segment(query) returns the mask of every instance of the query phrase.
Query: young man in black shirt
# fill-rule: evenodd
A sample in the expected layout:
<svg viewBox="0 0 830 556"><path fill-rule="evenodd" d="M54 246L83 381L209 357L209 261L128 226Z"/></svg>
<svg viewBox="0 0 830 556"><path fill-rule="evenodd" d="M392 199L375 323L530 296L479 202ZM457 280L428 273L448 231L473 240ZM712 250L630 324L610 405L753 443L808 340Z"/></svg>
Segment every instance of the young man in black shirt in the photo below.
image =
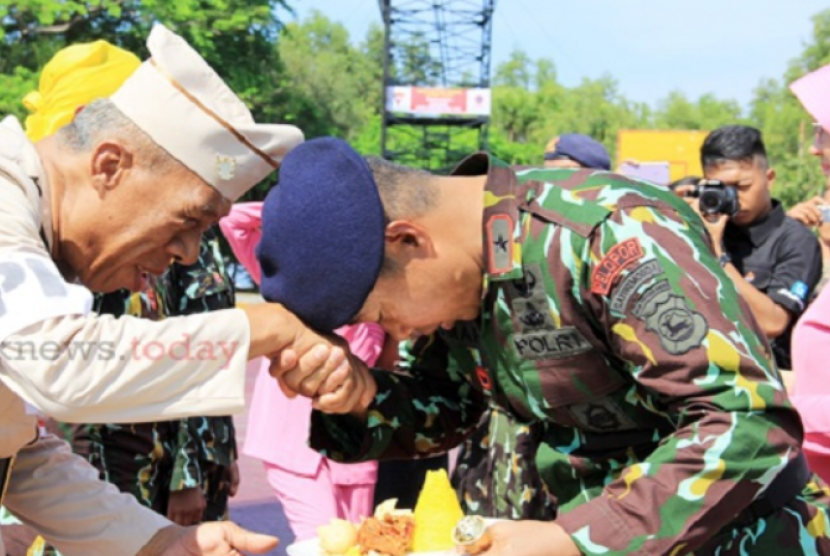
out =
<svg viewBox="0 0 830 556"><path fill-rule="evenodd" d="M712 238L715 250L727 275L733 279L739 292L750 306L753 314L770 341L779 369L790 369L790 335L792 327L805 308L820 278L822 261L820 245L814 234L802 224L786 215L781 203L770 195L776 174L768 160L760 131L752 127L735 125L719 128L708 135L701 148L701 158L705 178L721 181L736 188L740 210L734 215L703 216Z"/></svg>

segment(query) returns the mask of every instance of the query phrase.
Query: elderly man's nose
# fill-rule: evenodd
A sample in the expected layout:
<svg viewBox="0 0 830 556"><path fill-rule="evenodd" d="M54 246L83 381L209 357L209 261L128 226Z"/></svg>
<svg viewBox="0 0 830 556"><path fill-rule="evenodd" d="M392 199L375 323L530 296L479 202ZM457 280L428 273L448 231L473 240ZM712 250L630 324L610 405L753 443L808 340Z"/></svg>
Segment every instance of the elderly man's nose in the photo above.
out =
<svg viewBox="0 0 830 556"><path fill-rule="evenodd" d="M168 250L174 261L180 264L187 265L195 264L198 260L199 251L202 234L200 232L189 232L178 237L171 243Z"/></svg>

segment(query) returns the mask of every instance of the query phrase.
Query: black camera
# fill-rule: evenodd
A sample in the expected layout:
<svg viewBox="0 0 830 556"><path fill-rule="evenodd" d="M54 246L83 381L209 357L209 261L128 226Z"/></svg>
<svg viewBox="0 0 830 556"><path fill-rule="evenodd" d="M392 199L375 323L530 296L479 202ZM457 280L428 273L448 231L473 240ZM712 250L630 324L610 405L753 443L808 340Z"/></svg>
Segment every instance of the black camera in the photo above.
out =
<svg viewBox="0 0 830 556"><path fill-rule="evenodd" d="M687 192L685 196L699 198L699 209L702 214L708 216L720 214L724 214L731 217L739 212L739 204L737 190L734 186L728 185L719 180L704 180L699 181L691 191Z"/></svg>

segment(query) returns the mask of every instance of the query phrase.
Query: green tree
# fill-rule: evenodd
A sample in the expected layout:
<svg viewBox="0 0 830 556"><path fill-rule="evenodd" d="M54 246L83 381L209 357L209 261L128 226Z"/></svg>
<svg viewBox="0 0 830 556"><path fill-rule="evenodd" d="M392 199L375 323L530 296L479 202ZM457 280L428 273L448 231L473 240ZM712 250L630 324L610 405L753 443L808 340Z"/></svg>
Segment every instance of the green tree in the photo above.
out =
<svg viewBox="0 0 830 556"><path fill-rule="evenodd" d="M496 68L494 76L492 80L494 86L502 86L516 88L529 89L532 82L532 62L526 53L520 50L514 50L509 56L508 60L499 64Z"/></svg>
<svg viewBox="0 0 830 556"><path fill-rule="evenodd" d="M695 129L708 130L717 128L727 123L744 123L740 105L734 100L720 101L710 94L703 95L696 102L690 101L681 91L673 91L669 96L658 103L658 108L654 115L654 127L661 129Z"/></svg>
<svg viewBox="0 0 830 556"><path fill-rule="evenodd" d="M822 192L828 179L821 174L819 162L807 152L812 141L812 120L789 89L789 85L804 74L830 63L830 9L820 12L812 17L813 29L812 35L801 55L792 61L781 80L771 79L763 80L756 88L753 100L750 105L750 121L762 130L769 155L777 174L773 192L787 207Z"/></svg>
<svg viewBox="0 0 830 556"><path fill-rule="evenodd" d="M0 118L10 114L17 116L21 121L26 115L26 111L21 101L25 95L37 88L37 73L30 70L24 67L19 66L12 69L10 73L4 73L0 74Z"/></svg>
<svg viewBox="0 0 830 556"><path fill-rule="evenodd" d="M133 52L143 58L147 56L145 41L153 22L161 22L183 36L223 77L248 104L257 117L273 119L291 119L291 114L280 114L274 99L279 97L277 85L280 67L273 48L281 24L277 17L278 10L286 8L285 0L111 0L93 2L46 0L24 0L0 5L0 73L10 75L18 66L36 72L61 48L74 43L103 39ZM4 105L11 105L5 88L0 94Z"/></svg>
<svg viewBox="0 0 830 556"><path fill-rule="evenodd" d="M0 72L4 76L0 93L0 105L4 112L22 117L26 114L21 102L22 96L36 85L36 76L45 63L60 49L70 44L102 39L133 52L143 59L149 56L144 43L154 22L161 22L185 38L225 80L250 108L255 118L262 121L297 123L299 114L291 110L297 105L287 98L286 79L275 45L282 25L277 14L288 7L285 0L99 0L95 2L68 0L22 0L17 2L0 4ZM248 196L256 198L263 195L267 185L260 185Z"/></svg>
<svg viewBox="0 0 830 556"><path fill-rule="evenodd" d="M304 22L286 25L279 42L279 56L285 66L286 86L307 136L335 135L350 139L356 137L380 109L382 70L382 32L376 27L370 29L365 43L359 46L352 45L348 32L343 25L332 21L319 12L313 12Z"/></svg>

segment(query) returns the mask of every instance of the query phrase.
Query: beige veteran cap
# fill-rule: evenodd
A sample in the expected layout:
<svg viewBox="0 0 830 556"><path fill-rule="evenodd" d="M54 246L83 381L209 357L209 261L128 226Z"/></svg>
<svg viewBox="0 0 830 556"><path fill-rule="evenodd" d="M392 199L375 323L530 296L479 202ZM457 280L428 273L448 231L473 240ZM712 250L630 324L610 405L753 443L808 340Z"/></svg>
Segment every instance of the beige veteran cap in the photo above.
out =
<svg viewBox="0 0 830 556"><path fill-rule="evenodd" d="M301 131L292 125L257 124L248 109L215 72L182 38L160 24L155 24L146 42L152 57L142 64L110 98L117 107L160 146L220 192L229 200L234 201L278 167L283 156L304 139Z"/></svg>

